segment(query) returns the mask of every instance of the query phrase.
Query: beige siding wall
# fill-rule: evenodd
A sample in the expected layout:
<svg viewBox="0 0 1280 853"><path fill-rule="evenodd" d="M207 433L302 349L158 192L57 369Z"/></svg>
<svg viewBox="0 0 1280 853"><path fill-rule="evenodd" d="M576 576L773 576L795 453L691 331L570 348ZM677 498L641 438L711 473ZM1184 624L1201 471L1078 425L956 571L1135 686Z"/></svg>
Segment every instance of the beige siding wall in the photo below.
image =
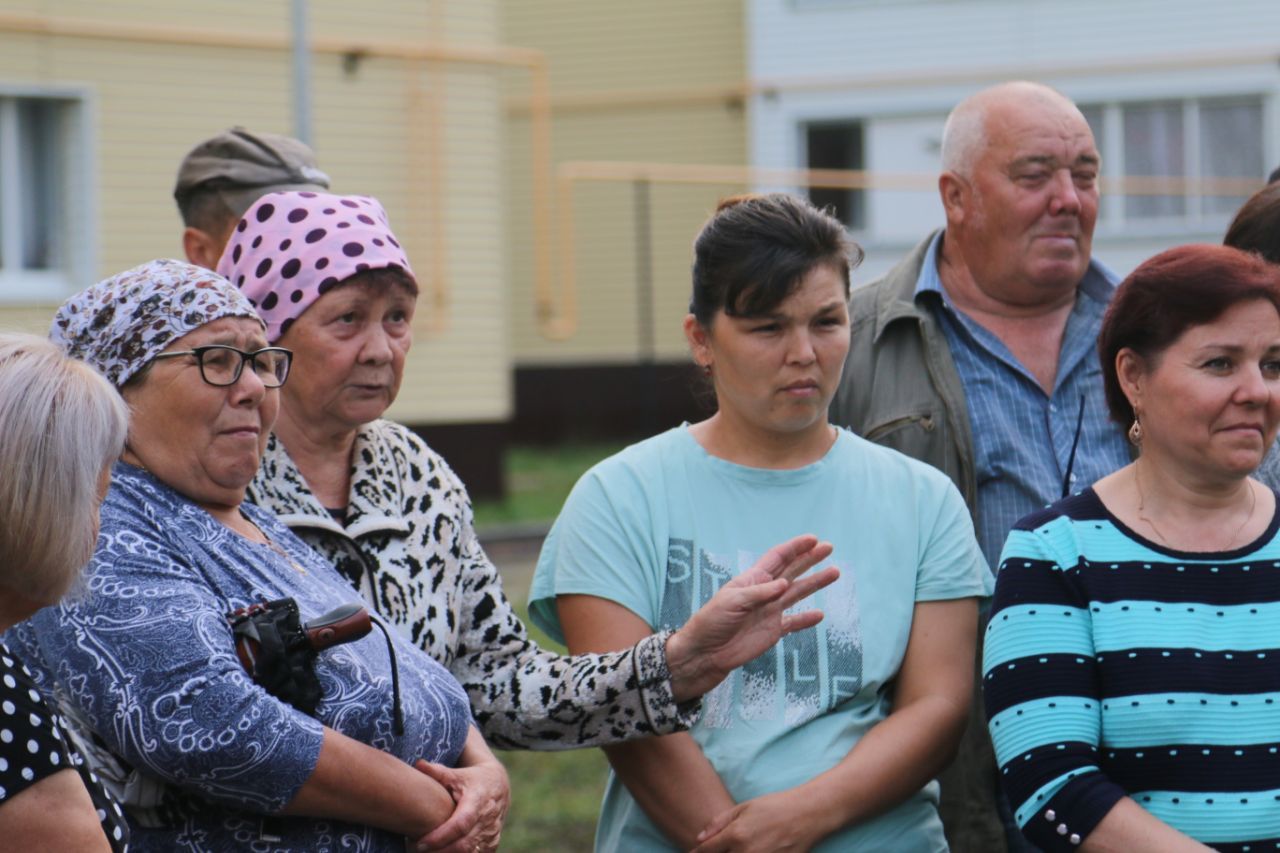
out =
<svg viewBox="0 0 1280 853"><path fill-rule="evenodd" d="M311 34L318 39L344 39L367 54L352 66L332 52L312 57L313 139L322 167L332 176L334 191L368 193L382 199L423 285L413 348L400 398L390 415L410 423L501 421L510 416L509 357L505 319L502 185L504 116L501 68L479 64L416 63L377 55L377 44L387 42L498 44L498 7L488 0L374 0L363 3L311 0ZM203 31L213 42L237 33L286 36L289 24L289 0L114 0L108 5L84 0L7 3L0 11L0 87L74 86L88 93L95 184L85 196L95 203L96 277L104 276L153 257L181 255L180 222L170 194L180 157L195 143L233 124L285 134L292 131L290 54L284 49L178 44L121 37L120 31ZM21 33L5 27L6 16L24 14L58 22L104 22L112 29L88 37ZM56 300L28 305L0 304L0 327L45 328ZM433 239L436 215L443 212L443 239ZM433 133L430 115L442 121Z"/></svg>
<svg viewBox="0 0 1280 853"><path fill-rule="evenodd" d="M502 0L505 41L545 51L549 63L553 109L553 160L557 163L580 160L635 161L740 165L746 163L746 125L740 102L726 93L743 82L745 71L742 3L735 0L660 0L642 5L613 0L587 4L565 0ZM679 327L687 306L691 240L719 197L742 187L653 185L649 191L654 319L652 333L643 328L637 290L636 189L631 183L576 183L573 193L574 264L580 320L572 338L552 342L540 334L535 309L532 229L525 213L531 203L527 90L514 78L510 87L509 219L512 244L511 305L512 346L517 364L632 363L653 344L660 359L680 358L686 350ZM563 258L557 259L556 282L563 281Z"/></svg>

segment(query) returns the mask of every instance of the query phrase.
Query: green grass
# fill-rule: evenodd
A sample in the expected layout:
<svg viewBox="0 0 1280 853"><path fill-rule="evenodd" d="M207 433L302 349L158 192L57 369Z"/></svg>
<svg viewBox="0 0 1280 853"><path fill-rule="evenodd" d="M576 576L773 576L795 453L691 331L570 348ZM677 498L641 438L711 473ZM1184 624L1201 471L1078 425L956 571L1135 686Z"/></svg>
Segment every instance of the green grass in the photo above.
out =
<svg viewBox="0 0 1280 853"><path fill-rule="evenodd" d="M475 523L478 529L507 524L550 522L554 520L577 479L597 462L623 448L623 443L593 443L543 447L517 446L508 449L506 461L507 497L500 501L478 501L474 503Z"/></svg>
<svg viewBox="0 0 1280 853"><path fill-rule="evenodd" d="M591 851L608 766L605 757L597 748L558 752L498 751L497 755L507 768L511 784L511 807L504 828L500 848L503 853L530 853ZM547 637L528 621L526 608L521 602L515 606L541 647L564 652L563 648Z"/></svg>

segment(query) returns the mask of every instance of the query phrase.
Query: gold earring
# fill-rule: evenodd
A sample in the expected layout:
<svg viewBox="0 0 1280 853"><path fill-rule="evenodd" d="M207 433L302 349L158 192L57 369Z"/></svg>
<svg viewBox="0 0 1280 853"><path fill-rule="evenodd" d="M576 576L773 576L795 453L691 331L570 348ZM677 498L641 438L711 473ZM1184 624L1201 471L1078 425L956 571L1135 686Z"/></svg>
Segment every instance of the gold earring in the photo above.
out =
<svg viewBox="0 0 1280 853"><path fill-rule="evenodd" d="M1143 437L1143 431L1138 414L1135 410L1134 419L1127 433L1128 441L1136 447L1140 447Z"/></svg>

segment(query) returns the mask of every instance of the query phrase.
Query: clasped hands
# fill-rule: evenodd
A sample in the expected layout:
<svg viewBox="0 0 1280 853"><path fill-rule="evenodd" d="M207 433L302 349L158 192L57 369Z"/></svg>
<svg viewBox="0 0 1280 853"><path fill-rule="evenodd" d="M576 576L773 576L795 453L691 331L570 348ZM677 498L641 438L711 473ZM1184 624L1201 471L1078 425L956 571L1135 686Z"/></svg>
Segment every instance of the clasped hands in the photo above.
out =
<svg viewBox="0 0 1280 853"><path fill-rule="evenodd" d="M488 758L469 765L453 768L419 759L414 767L443 786L455 802L454 812L445 822L420 839L409 841L408 849L426 853L490 853L497 850L503 825L510 802L509 780L502 764L490 754Z"/></svg>
<svg viewBox="0 0 1280 853"><path fill-rule="evenodd" d="M795 788L761 796L738 804L716 816L697 836L698 844L691 853L798 853L809 850L827 835L829 828L822 827L806 812L808 804Z"/></svg>

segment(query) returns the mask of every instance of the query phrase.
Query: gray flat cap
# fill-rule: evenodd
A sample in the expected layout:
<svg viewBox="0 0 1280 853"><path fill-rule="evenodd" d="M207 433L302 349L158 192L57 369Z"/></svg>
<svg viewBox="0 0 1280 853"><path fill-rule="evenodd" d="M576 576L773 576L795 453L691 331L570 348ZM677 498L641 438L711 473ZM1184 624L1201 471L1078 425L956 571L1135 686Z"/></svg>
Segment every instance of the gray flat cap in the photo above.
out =
<svg viewBox="0 0 1280 853"><path fill-rule="evenodd" d="M174 196L181 206L185 197L199 187L214 188L232 211L239 217L261 196L269 192L292 190L324 191L330 187L329 177L319 169L312 149L297 139L276 134L251 132L241 127L234 127L197 145L183 160L178 171Z"/></svg>

